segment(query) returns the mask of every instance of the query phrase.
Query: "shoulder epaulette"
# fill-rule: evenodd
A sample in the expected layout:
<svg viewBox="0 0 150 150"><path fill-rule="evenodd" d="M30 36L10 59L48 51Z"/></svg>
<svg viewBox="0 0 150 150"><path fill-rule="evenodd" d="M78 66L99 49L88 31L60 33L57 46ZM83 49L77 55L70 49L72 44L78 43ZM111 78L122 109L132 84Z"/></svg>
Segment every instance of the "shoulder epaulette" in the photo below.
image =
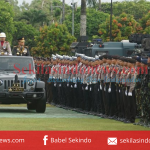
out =
<svg viewBox="0 0 150 150"><path fill-rule="evenodd" d="M14 46L12 47L16 47L18 46Z"/></svg>

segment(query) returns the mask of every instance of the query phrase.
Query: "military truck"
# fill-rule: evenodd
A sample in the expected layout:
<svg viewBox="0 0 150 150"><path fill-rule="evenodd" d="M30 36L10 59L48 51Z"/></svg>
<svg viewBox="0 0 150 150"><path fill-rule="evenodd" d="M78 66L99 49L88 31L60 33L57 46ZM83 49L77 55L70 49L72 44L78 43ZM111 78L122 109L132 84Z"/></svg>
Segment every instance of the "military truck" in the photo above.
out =
<svg viewBox="0 0 150 150"><path fill-rule="evenodd" d="M101 55L105 54L114 55L124 56L128 57L132 56L132 55L135 51L135 49L136 43L130 43L129 40L124 40L120 42L105 42L103 43L101 39L94 39L92 43L90 43L90 44L84 41L85 42L76 42L72 43L72 45L70 46L72 53L80 53L84 54L88 56L95 57L95 55Z"/></svg>
<svg viewBox="0 0 150 150"><path fill-rule="evenodd" d="M36 79L36 75L34 62L32 57L22 56L0 56L0 103L3 104L27 104L27 109L30 110L36 110L37 113L44 113L46 109L46 100L45 87L45 83Z"/></svg>

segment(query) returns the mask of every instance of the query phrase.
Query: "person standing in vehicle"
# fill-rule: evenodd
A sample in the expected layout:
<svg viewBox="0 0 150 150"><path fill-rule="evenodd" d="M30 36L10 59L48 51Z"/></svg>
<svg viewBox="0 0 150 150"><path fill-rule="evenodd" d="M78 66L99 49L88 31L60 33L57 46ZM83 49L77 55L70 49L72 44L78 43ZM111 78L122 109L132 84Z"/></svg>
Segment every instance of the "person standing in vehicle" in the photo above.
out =
<svg viewBox="0 0 150 150"><path fill-rule="evenodd" d="M8 41L5 41L6 37L6 34L3 32L1 32L0 35L0 55L12 55L11 49L10 45Z"/></svg>
<svg viewBox="0 0 150 150"><path fill-rule="evenodd" d="M30 54L28 46L25 46L25 41L24 37L22 37L18 39L18 45L16 46L14 46L12 53L13 55L18 56L30 56Z"/></svg>

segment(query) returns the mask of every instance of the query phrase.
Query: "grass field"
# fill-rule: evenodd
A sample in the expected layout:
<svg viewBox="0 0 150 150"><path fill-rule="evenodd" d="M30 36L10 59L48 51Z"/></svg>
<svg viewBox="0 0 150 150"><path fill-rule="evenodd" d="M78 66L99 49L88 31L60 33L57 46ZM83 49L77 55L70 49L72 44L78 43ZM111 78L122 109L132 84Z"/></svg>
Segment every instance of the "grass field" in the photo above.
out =
<svg viewBox="0 0 150 150"><path fill-rule="evenodd" d="M0 119L1 121L0 126L0 130L94 130L124 130L150 130L150 128L148 128L131 124L127 124L117 121L108 119L104 119L95 116L78 113L73 111L55 107L48 105L47 104L47 108L46 113L42 114L38 114L33 111L29 111L26 109L26 105L0 105Z"/></svg>

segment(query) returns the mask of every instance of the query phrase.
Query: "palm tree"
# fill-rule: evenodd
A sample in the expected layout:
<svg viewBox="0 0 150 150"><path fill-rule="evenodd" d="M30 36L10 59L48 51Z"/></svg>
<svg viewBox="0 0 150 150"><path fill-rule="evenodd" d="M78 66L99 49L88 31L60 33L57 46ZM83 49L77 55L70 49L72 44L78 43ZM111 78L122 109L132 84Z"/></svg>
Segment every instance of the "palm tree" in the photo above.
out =
<svg viewBox="0 0 150 150"><path fill-rule="evenodd" d="M81 10L80 25L80 36L86 36L86 4L90 5L88 6L96 7L97 1L98 0L81 0ZM99 0L99 10L101 10L101 0Z"/></svg>
<svg viewBox="0 0 150 150"><path fill-rule="evenodd" d="M97 0L87 0L87 4L88 6L96 8Z"/></svg>
<svg viewBox="0 0 150 150"><path fill-rule="evenodd" d="M86 36L86 0L81 0L81 10L80 23L80 36Z"/></svg>
<svg viewBox="0 0 150 150"><path fill-rule="evenodd" d="M99 0L99 4L98 2L99 6L99 11L101 11L101 0Z"/></svg>
<svg viewBox="0 0 150 150"><path fill-rule="evenodd" d="M23 20L21 19L27 20L28 24L31 24L33 26L37 23L44 23L42 22L47 21L47 15L41 10L31 9L33 10L28 11L30 10L26 11L24 11L23 14L18 20Z"/></svg>

